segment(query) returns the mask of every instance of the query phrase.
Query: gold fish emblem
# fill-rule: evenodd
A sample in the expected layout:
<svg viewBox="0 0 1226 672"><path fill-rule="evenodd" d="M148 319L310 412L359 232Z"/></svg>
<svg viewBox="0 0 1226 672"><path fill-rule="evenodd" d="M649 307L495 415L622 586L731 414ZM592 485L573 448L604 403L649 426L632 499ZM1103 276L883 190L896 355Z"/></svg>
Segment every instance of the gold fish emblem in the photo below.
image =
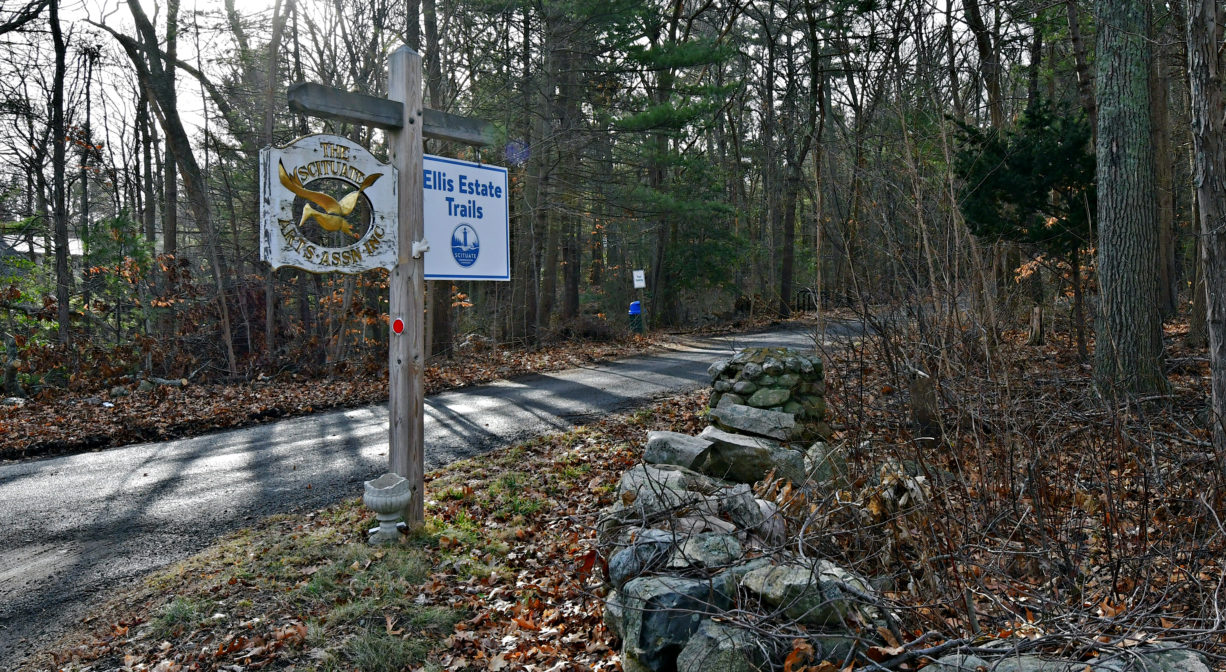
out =
<svg viewBox="0 0 1226 672"><path fill-rule="evenodd" d="M382 173L371 174L364 179L357 190L345 195L338 201L328 194L307 189L298 178L285 171L283 163L279 162L278 170L281 184L292 192L323 210L317 210L309 204L305 205L299 223L299 228L309 219L314 218L322 229L329 231L341 231L355 238L361 237L352 231L348 222L345 218L353 212L363 191L375 183Z"/></svg>

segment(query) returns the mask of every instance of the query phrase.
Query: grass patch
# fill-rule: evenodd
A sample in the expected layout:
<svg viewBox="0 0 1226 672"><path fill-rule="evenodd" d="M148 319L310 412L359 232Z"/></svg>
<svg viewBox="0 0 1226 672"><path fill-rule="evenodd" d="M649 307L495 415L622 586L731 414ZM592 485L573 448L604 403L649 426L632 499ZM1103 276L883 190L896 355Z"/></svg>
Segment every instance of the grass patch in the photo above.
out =
<svg viewBox="0 0 1226 672"><path fill-rule="evenodd" d="M203 612L204 606L195 600L181 597L176 597L170 602L164 605L157 616L150 624L152 638L162 639L178 635L192 628L204 618Z"/></svg>
<svg viewBox="0 0 1226 672"><path fill-rule="evenodd" d="M364 672L400 672L410 667L424 662L431 647L430 640L418 638L402 638L390 635L383 631L373 629L365 631L349 640L344 646L342 652L343 658Z"/></svg>

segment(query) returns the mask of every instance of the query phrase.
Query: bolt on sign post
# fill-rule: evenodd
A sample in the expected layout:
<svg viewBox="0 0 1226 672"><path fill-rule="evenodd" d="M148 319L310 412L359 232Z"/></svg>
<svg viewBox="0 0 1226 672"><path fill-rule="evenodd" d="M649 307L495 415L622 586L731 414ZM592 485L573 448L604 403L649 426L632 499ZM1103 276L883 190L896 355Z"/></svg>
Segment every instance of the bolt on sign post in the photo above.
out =
<svg viewBox="0 0 1226 672"><path fill-rule="evenodd" d="M506 170L484 166L473 175L456 173L455 193L448 192L452 213L443 223L448 235L432 233L439 248L431 256L423 215L423 138L430 138L480 146L492 144L494 130L489 123L423 108L421 56L405 45L390 54L388 99L343 91L313 83L297 83L288 90L289 107L296 112L386 129L392 165L379 168L366 164L345 164L337 152L353 158L367 151L342 138L315 135L295 142L293 147L319 137L317 153L286 161L271 147L261 153L262 255L276 266L276 249L303 256L291 264L312 272L351 272L378 267L390 268L389 421L389 470L409 480L414 494L403 516L411 529L424 523L424 282L432 257L450 256L457 266L485 272L478 262L496 257L499 233L487 225L500 217L506 223ZM470 279L509 279L509 264L504 272L495 267L486 277L461 276ZM385 213L385 199L390 199L395 217ZM430 278L462 277L443 272ZM501 170L502 183L493 178ZM368 211L373 219L362 219Z"/></svg>

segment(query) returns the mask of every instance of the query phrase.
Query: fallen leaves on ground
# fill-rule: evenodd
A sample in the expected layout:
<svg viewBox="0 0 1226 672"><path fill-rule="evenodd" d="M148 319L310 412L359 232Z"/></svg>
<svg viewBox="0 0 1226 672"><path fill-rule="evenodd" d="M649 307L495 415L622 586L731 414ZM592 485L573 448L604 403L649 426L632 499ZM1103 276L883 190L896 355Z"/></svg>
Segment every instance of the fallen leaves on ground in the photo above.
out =
<svg viewBox="0 0 1226 672"><path fill-rule="evenodd" d="M157 385L150 391L139 391L136 382L121 386L126 396L111 396L109 392L31 400L20 406L0 406L0 460L90 450L132 443L180 438L217 430L235 428L332 409L349 408L387 401L386 370L370 374L338 375L328 379L307 379L291 375L236 384L187 385L180 387ZM624 342L596 343L577 341L535 350L489 346L455 359L432 361L425 371L426 391L430 394L530 373L560 370L640 353L656 346L659 341L638 337Z"/></svg>

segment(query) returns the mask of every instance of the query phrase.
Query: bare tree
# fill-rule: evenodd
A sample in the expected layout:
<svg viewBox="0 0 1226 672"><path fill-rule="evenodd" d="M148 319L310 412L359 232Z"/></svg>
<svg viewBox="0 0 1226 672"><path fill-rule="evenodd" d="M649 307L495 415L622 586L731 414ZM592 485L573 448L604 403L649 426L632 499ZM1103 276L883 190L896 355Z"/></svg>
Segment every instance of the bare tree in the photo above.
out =
<svg viewBox="0 0 1226 672"><path fill-rule="evenodd" d="M1192 129L1196 175L1195 180L1199 214L1202 282L1194 289L1202 293L1206 308L1210 355L1214 445L1219 455L1226 454L1226 293L1220 290L1226 286L1226 95L1222 75L1226 62L1219 47L1222 43L1224 22L1223 6L1215 0L1190 0L1188 4L1187 43Z"/></svg>
<svg viewBox="0 0 1226 672"><path fill-rule="evenodd" d="M1153 147L1150 136L1151 123L1148 78L1151 53L1148 39L1149 21L1148 0L1100 0L1096 6L1098 14L1098 134L1097 138L1099 277L1101 296L1095 355L1095 375L1103 386L1147 394L1165 388L1160 321L1155 283L1158 241Z"/></svg>

